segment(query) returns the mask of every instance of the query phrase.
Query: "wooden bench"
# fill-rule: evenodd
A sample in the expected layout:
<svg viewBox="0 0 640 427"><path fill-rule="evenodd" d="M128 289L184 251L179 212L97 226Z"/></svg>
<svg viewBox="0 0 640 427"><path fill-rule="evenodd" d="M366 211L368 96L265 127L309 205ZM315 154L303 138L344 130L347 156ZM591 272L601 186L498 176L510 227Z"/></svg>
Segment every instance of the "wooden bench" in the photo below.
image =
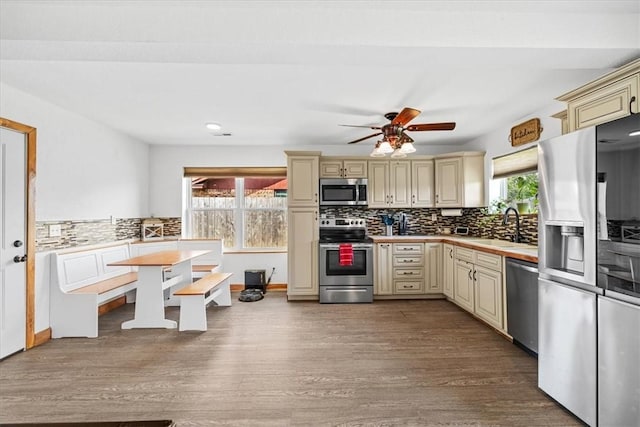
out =
<svg viewBox="0 0 640 427"><path fill-rule="evenodd" d="M52 268L50 320L53 338L70 337L98 337L98 306L127 294L127 302L132 302L135 298L135 290L137 286L137 273L130 267L118 267L106 266L110 263L130 258L129 244L120 244L112 246L73 252L66 251L52 254Z"/></svg>
<svg viewBox="0 0 640 427"><path fill-rule="evenodd" d="M174 295L180 297L180 312L179 331L191 330L206 331L207 327L206 309L208 304L212 302L219 306L231 306L230 282L229 279L232 275L231 273L217 273L210 273L190 285L188 285L175 292Z"/></svg>

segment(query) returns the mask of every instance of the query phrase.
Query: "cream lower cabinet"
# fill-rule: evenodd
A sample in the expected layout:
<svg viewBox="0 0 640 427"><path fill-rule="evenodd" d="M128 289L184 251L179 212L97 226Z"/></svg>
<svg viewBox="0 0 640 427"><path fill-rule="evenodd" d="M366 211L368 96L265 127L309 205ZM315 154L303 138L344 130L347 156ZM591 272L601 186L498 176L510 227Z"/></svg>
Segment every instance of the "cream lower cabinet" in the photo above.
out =
<svg viewBox="0 0 640 427"><path fill-rule="evenodd" d="M375 263L374 268L374 295L393 295L393 272L392 243L379 243L375 245L374 252Z"/></svg>
<svg viewBox="0 0 640 427"><path fill-rule="evenodd" d="M442 260L443 254L442 252L443 248L441 243L425 243L425 293L443 293L443 281Z"/></svg>
<svg viewBox="0 0 640 427"><path fill-rule="evenodd" d="M454 295L454 271L455 267L454 256L454 246L449 244L443 244L443 254L442 252L443 261L442 266L443 264L443 293L449 298L453 299Z"/></svg>
<svg viewBox="0 0 640 427"><path fill-rule="evenodd" d="M504 330L503 311L502 256L455 246L454 251L454 291L453 300L460 306L478 317L497 329Z"/></svg>
<svg viewBox="0 0 640 427"><path fill-rule="evenodd" d="M319 290L318 285L318 208L310 207L306 208L289 208L288 213L288 273L287 294L290 300L297 297L318 297Z"/></svg>
<svg viewBox="0 0 640 427"><path fill-rule="evenodd" d="M394 294L424 294L425 290L424 243L393 243L393 270Z"/></svg>

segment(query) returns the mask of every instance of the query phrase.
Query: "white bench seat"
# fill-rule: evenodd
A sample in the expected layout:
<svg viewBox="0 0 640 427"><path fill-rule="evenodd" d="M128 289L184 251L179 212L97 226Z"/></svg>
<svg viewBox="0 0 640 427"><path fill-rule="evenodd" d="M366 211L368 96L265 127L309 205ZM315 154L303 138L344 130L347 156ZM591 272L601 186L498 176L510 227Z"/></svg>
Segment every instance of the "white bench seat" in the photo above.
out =
<svg viewBox="0 0 640 427"><path fill-rule="evenodd" d="M98 328L99 306L122 296L127 296L127 302L134 302L137 285L137 274L132 267L108 266L110 263L130 258L129 244L119 244L111 246L73 252L65 251L52 254L52 270L50 320L53 338L70 337L98 337Z"/></svg>
<svg viewBox="0 0 640 427"><path fill-rule="evenodd" d="M206 331L207 327L206 309L208 304L212 302L219 306L231 306L230 282L229 279L233 273L217 273L210 273L190 285L188 285L175 292L174 295L180 298L180 312L179 331L189 330Z"/></svg>

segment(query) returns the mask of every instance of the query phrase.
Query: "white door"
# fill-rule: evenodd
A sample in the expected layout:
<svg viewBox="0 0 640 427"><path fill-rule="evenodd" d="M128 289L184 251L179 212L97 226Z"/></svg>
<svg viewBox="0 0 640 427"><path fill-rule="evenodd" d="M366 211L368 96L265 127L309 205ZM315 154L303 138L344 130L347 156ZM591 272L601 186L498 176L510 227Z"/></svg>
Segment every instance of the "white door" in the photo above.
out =
<svg viewBox="0 0 640 427"><path fill-rule="evenodd" d="M0 187L2 191L0 195L0 335L0 359L25 348L26 332L26 249L25 242L26 232L25 215L26 211L25 198L26 192L25 163L26 146L24 133L14 131L0 127L0 149L1 153L0 170Z"/></svg>

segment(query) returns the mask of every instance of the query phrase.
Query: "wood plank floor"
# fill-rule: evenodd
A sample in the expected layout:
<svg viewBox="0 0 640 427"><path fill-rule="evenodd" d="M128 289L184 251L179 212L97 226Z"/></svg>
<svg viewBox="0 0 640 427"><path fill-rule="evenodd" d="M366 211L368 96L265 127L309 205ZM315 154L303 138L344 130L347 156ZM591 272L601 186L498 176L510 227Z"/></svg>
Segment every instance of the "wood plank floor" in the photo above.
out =
<svg viewBox="0 0 640 427"><path fill-rule="evenodd" d="M383 301L362 305L323 305L311 302L287 302L284 292L269 292L264 300L245 304L234 299L232 307L208 309L208 332L179 332L175 330L120 330L120 323L133 317L132 305L123 306L101 317L99 339L60 338L0 362L0 422L52 422L172 419L180 426L203 425L263 426L322 426L327 425L366 426L576 426L582 424L536 388L537 361L449 302L441 300ZM167 317L178 320L178 308L167 308Z"/></svg>

